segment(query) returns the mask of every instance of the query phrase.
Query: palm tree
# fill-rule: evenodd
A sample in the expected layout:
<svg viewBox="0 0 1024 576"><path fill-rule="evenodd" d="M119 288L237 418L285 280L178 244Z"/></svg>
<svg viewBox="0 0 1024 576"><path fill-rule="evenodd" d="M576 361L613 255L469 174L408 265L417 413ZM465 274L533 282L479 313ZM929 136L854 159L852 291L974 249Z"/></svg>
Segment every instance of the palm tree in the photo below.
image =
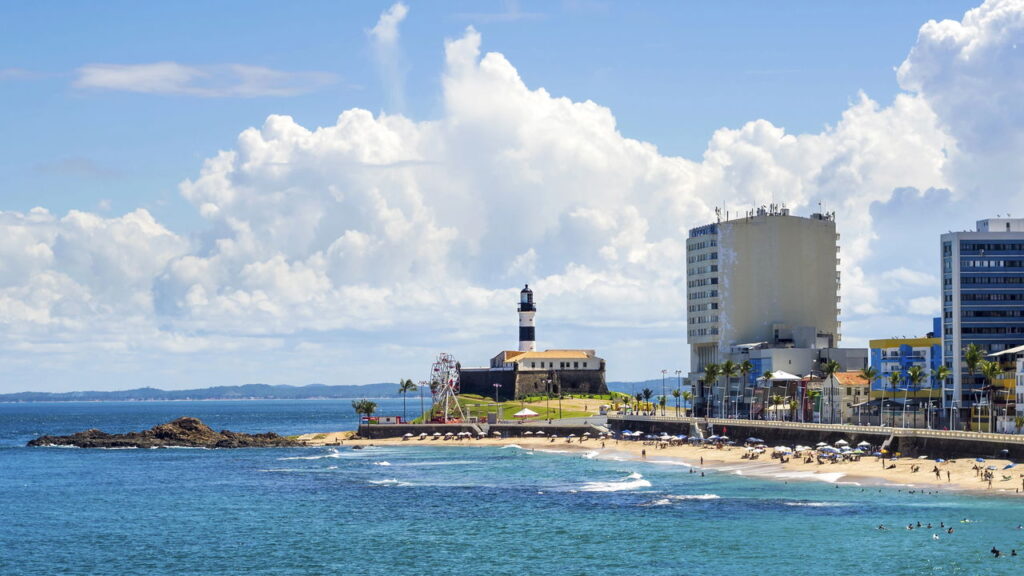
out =
<svg viewBox="0 0 1024 576"><path fill-rule="evenodd" d="M807 397L811 400L812 408L813 413L813 407L816 401L823 395L821 390L807 390ZM820 406L819 408L819 414L821 413Z"/></svg>
<svg viewBox="0 0 1024 576"><path fill-rule="evenodd" d="M741 390L744 398L746 393L748 377L754 368L753 364L748 360L745 360L739 364L739 371L741 376L742 386ZM750 404L752 404L753 390L751 387L751 400L747 407L748 419L750 418Z"/></svg>
<svg viewBox="0 0 1024 576"><path fill-rule="evenodd" d="M667 402L667 397L664 395L659 395L658 398L662 414L664 416L666 404Z"/></svg>
<svg viewBox="0 0 1024 576"><path fill-rule="evenodd" d="M728 404L726 400L728 395L731 381L737 374L739 368L737 364L730 360L726 360L720 367L720 375L725 381L723 388L722 398L725 403L724 410L726 416L728 417Z"/></svg>
<svg viewBox="0 0 1024 576"><path fill-rule="evenodd" d="M993 407L991 391L995 389L995 379L1002 374L1002 369L998 362L983 361L979 365L981 373L988 382L988 384L983 390L988 390L987 399L989 430L991 434L993 426Z"/></svg>
<svg viewBox="0 0 1024 576"><path fill-rule="evenodd" d="M705 374L704 383L710 385L711 389L711 402L705 405L705 416L714 416L713 410L714 386L721 372L718 364L710 363L705 366L704 371Z"/></svg>
<svg viewBox="0 0 1024 576"><path fill-rule="evenodd" d="M910 389L918 390L926 375L924 369L918 365L913 365L907 369L907 373L906 374L908 382L907 391L905 394L905 400L903 410L903 418L902 427L906 427L905 417L907 408L909 393Z"/></svg>
<svg viewBox="0 0 1024 576"><path fill-rule="evenodd" d="M650 400L654 396L654 392L649 388L645 388L642 390L642 394L645 404L645 408L649 408L651 404Z"/></svg>
<svg viewBox="0 0 1024 576"><path fill-rule="evenodd" d="M902 379L902 375L899 370L895 370L890 373L888 381L892 388L894 392L893 396L895 399L895 393ZM894 414L891 410L891 419L890 426L894 426Z"/></svg>
<svg viewBox="0 0 1024 576"><path fill-rule="evenodd" d="M693 394L691 391L687 390L686 391L682 391L681 396L685 404L692 404ZM686 417L686 409L684 406L683 411L683 416Z"/></svg>
<svg viewBox="0 0 1024 576"><path fill-rule="evenodd" d="M636 412L640 412L640 404L643 400L643 394L639 392L635 394L636 404Z"/></svg>
<svg viewBox="0 0 1024 576"><path fill-rule="evenodd" d="M984 359L985 353L983 349L975 343L972 343L963 349L963 361L968 372L971 377L972 385L974 384L974 378L975 374L979 368L981 363ZM980 401L980 391L979 393L979 403ZM979 421L980 428L980 420Z"/></svg>
<svg viewBox="0 0 1024 576"><path fill-rule="evenodd" d="M770 398L770 408L776 408L784 404L784 397L780 395L772 395ZM776 414L777 411L773 410L769 410L772 414Z"/></svg>
<svg viewBox="0 0 1024 576"><path fill-rule="evenodd" d="M946 379L950 376L951 372L949 368L943 364L941 364L936 368L932 372L933 383L929 390L929 415L926 421L927 427L931 429L930 415L932 411L931 404L932 393L934 389L934 384L939 383L943 391L945 390L944 385Z"/></svg>
<svg viewBox="0 0 1024 576"><path fill-rule="evenodd" d="M680 417L680 401L681 391L677 388L672 391L671 393L675 400L675 413L676 417Z"/></svg>
<svg viewBox="0 0 1024 576"><path fill-rule="evenodd" d="M835 412L834 408L835 402L835 386L836 388L835 374L841 370L841 366L837 361L829 359L821 364L822 371L829 381L829 393L826 399L829 409L829 423L834 423L835 417Z"/></svg>
<svg viewBox="0 0 1024 576"><path fill-rule="evenodd" d="M873 367L869 366L860 372L861 377L865 379L868 383L869 399L870 401L870 391L871 387L878 376L878 371ZM882 394L879 412L880 420L880 424L882 423L881 416L881 406L884 402L884 384L882 387Z"/></svg>
<svg viewBox="0 0 1024 576"><path fill-rule="evenodd" d="M765 381L766 393L765 391L766 397L771 391L771 384L773 376L773 372L767 369L762 375L762 377ZM762 414L762 419L767 421L768 417L768 411L763 409Z"/></svg>
<svg viewBox="0 0 1024 576"><path fill-rule="evenodd" d="M377 408L377 404L372 401L364 399L354 401L351 404L354 411L361 416L365 414L368 419L367 424L369 427L370 421L369 419Z"/></svg>
<svg viewBox="0 0 1024 576"><path fill-rule="evenodd" d="M417 391L417 386L413 383L411 379L406 379L400 382L398 392L402 394L403 400L403 421L407 421L406 410L406 403L407 393L413 391Z"/></svg>

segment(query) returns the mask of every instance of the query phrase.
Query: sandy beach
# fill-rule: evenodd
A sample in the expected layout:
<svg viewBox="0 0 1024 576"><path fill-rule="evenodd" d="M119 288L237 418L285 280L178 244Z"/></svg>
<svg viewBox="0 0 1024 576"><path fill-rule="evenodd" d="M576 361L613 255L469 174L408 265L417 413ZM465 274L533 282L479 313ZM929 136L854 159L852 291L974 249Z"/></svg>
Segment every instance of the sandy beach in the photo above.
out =
<svg viewBox="0 0 1024 576"><path fill-rule="evenodd" d="M769 451L752 460L743 457L748 453L742 446L716 448L686 445L661 447L652 443L592 439L581 442L578 438L569 443L563 438L556 439L523 437L502 439L492 438L466 440L416 439L353 439L354 431L320 434L308 434L298 437L312 446L339 445L346 446L457 446L461 447L517 445L524 449L579 451L598 458L619 458L692 467L695 472L729 473L788 481L822 481L847 484L890 486L910 489L963 491L1024 497L1024 467L1004 469L1011 461L989 459L982 463L969 458L938 463L931 459L917 458L883 459L865 456L861 461L818 464L816 460L809 463L798 457L791 457L786 464L772 458ZM986 470L992 473L992 481L985 480L981 474Z"/></svg>

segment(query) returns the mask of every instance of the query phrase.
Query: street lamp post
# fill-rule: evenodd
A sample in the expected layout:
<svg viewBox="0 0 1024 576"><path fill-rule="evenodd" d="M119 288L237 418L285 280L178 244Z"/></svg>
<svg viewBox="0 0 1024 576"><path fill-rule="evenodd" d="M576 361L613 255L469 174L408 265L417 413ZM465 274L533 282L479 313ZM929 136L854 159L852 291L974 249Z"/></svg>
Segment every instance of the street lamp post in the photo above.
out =
<svg viewBox="0 0 1024 576"><path fill-rule="evenodd" d="M664 399L667 398L666 393L666 386L665 382L667 370L663 369L661 370L662 376L662 396L661 394L662 399L661 403L662 413L663 418L665 415L665 404Z"/></svg>
<svg viewBox="0 0 1024 576"><path fill-rule="evenodd" d="M496 410L499 421L500 419L501 409L499 399L499 391L502 386L500 383L494 383L493 386L495 389L495 394L494 398L496 406Z"/></svg>

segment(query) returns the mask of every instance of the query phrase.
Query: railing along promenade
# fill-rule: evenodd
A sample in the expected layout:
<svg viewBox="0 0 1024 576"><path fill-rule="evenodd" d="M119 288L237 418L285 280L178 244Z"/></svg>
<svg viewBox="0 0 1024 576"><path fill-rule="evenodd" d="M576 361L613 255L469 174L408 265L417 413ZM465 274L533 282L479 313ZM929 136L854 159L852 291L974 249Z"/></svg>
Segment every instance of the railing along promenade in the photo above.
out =
<svg viewBox="0 0 1024 576"><path fill-rule="evenodd" d="M866 434L892 436L965 440L995 442L1024 445L1024 435L913 428L906 428L886 426L869 426L846 424L827 424L807 422L798 422L771 420L758 420L715 418L637 415L608 415L609 425L614 421L627 422L649 422L682 423L694 425L701 424L726 427L730 426L803 430L829 432L846 432L852 434Z"/></svg>

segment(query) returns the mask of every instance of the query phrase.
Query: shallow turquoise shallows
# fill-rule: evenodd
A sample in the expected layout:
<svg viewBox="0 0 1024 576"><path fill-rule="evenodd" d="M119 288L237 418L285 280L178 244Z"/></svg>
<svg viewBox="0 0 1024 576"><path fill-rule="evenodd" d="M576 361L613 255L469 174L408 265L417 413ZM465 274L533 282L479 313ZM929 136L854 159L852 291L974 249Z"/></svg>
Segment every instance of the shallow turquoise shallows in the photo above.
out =
<svg viewBox="0 0 1024 576"><path fill-rule="evenodd" d="M916 492L911 488L761 479L708 470L704 478L680 464L625 461L609 456L444 445L427 441L399 447L214 450L95 450L23 447L28 440L40 434L64 434L95 427L114 432L144 429L182 415L198 416L213 427L247 432L274 431L287 434L354 428L350 401L0 404L0 575L322 574L656 575L1024 574L1024 556L1009 557L1012 548L1024 555L1024 496L984 497ZM381 401L386 413L401 413L401 400ZM1006 555L997 559L988 551L994 546ZM938 528L940 522L955 529L952 535Z"/></svg>

